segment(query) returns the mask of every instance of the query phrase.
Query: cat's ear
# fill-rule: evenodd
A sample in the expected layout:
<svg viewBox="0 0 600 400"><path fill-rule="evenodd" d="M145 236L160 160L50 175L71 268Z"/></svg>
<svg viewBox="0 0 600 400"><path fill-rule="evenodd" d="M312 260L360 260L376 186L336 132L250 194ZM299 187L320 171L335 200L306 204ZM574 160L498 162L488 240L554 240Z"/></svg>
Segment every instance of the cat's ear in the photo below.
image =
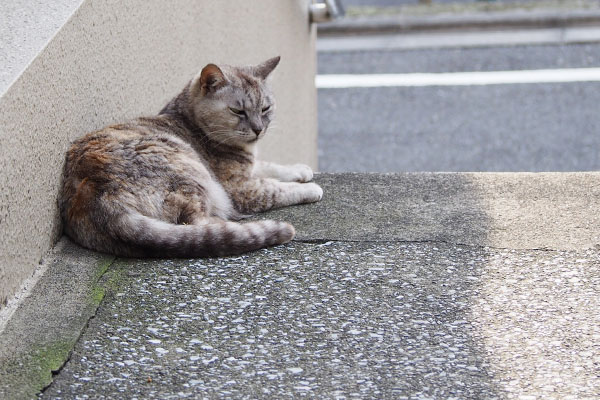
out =
<svg viewBox="0 0 600 400"><path fill-rule="evenodd" d="M254 67L254 75L264 80L268 77L268 76L275 68L278 64L280 60L280 55L267 60L264 62Z"/></svg>
<svg viewBox="0 0 600 400"><path fill-rule="evenodd" d="M222 71L219 67L214 64L209 64L204 67L199 75L194 80L192 84L192 95L196 95L200 92L205 93L214 91L221 87L227 83L227 81Z"/></svg>

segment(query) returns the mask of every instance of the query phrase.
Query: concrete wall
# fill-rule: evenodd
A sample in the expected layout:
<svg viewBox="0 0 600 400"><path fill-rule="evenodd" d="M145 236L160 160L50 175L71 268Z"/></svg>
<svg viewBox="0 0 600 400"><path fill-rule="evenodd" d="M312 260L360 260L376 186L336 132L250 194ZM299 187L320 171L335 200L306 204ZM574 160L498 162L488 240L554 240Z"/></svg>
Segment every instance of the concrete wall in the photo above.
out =
<svg viewBox="0 0 600 400"><path fill-rule="evenodd" d="M4 48L13 53L0 56L4 73L0 77L0 278L0 308L19 288L21 283L33 273L45 252L50 249L60 235L60 225L56 202L65 152L70 141L91 130L128 118L156 113L206 63L253 64L275 55L282 55L282 60L272 77L278 108L275 125L263 142L260 152L262 158L280 162L305 162L316 168L316 109L314 31L308 20L308 0L169 0L101 0L62 0L60 9L54 13L36 11L29 1L19 0L0 7L4 25L0 30L13 32L12 38ZM29 12L38 15L38 20L17 9L20 2L29 4ZM29 31L37 40L19 45L20 36ZM35 25L28 28L24 21Z"/></svg>

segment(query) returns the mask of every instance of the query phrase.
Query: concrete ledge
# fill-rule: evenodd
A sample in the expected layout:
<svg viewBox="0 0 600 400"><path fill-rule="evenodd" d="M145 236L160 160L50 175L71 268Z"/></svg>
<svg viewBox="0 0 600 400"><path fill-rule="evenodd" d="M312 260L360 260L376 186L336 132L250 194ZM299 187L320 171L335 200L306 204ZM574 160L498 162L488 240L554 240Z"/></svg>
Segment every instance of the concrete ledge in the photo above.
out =
<svg viewBox="0 0 600 400"><path fill-rule="evenodd" d="M316 181L323 186L326 195L320 203L286 208L258 216L291 221L299 233L294 243L232 258L196 260L118 260L108 269L113 258L84 250L63 239L51 257L45 274L0 333L0 398L30 398L54 379L43 398L126 394L143 398L166 397L177 392L200 395L233 393L256 397L266 389L285 397L302 385L326 397L354 392L357 377L371 376L371 383L361 387L370 394L407 395L421 389L425 373L439 371L431 389L461 397L487 397L504 393L500 385L518 384L517 393L540 395L530 371L547 371L545 353L521 355L540 331L526 317L533 303L549 335L578 339L556 357L587 351L599 356L591 347L600 322L590 321L598 297L597 274L600 233L600 173L442 173L348 174L317 174ZM585 396L586 385L595 379L590 371L576 375L576 385L561 384L556 394ZM504 343L516 332L524 332L524 342ZM563 279L571 279L558 290L540 290ZM429 342L429 335L440 335L444 336L442 348ZM570 357L564 361L571 372L575 365L588 365ZM569 328L558 333L548 328L549 321ZM249 374L241 385L236 367ZM511 298L506 285L518 285L512 289L519 296ZM557 292L548 309L547 295ZM222 313L215 325L213 308ZM281 372L281 381L266 378ZM513 314L503 314L509 304ZM227 387L231 378L239 384ZM404 310L407 301L413 308Z"/></svg>
<svg viewBox="0 0 600 400"><path fill-rule="evenodd" d="M513 46L573 44L595 43L600 42L600 26L580 26L576 27L548 28L535 29L527 28L518 29L478 30L465 30L445 31L441 30L430 32L422 31L418 32L388 33L361 35L327 36L321 37L317 42L317 51L325 53L379 50L406 50L434 48L455 48Z"/></svg>
<svg viewBox="0 0 600 400"><path fill-rule="evenodd" d="M444 30L490 30L497 29L550 28L595 25L600 24L600 10L515 10L513 11L481 12L470 12L453 14L445 13L424 16L402 15L393 15L347 18L328 23L320 24L318 28L319 36L343 35L373 33L389 33Z"/></svg>

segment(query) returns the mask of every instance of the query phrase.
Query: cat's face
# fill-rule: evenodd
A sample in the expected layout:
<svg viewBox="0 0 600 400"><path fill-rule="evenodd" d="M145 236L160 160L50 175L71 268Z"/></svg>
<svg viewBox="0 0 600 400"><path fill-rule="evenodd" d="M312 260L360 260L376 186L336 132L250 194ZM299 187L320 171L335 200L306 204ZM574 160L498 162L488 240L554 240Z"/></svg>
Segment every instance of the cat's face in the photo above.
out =
<svg viewBox="0 0 600 400"><path fill-rule="evenodd" d="M279 57L275 57L261 64L251 67L239 67L208 65L203 69L200 75L193 80L190 86L190 96L196 121L209 137L214 140L225 144L246 146L254 143L264 135L273 117L275 106L272 94L265 80L279 62Z"/></svg>

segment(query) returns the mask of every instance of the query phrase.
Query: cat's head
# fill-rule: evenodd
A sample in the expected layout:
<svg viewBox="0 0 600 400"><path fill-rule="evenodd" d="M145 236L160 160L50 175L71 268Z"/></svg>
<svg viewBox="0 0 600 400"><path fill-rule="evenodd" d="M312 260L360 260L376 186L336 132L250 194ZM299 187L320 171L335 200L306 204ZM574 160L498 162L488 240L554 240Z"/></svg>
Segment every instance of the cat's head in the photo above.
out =
<svg viewBox="0 0 600 400"><path fill-rule="evenodd" d="M263 137L273 117L275 106L274 99L266 81L268 76L279 63L280 57L274 57L256 66L238 67L210 64L206 65L198 76L193 79L189 87L189 97L195 121L211 139L221 143L246 146L255 143L259 138Z"/></svg>

